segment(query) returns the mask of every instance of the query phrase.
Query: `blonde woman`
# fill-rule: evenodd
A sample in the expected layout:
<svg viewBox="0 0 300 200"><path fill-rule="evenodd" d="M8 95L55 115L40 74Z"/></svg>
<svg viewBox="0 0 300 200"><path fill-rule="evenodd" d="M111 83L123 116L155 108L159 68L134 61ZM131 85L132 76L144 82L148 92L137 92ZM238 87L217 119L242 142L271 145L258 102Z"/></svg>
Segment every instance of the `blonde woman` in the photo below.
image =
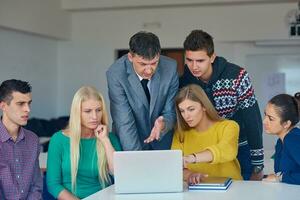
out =
<svg viewBox="0 0 300 200"><path fill-rule="evenodd" d="M94 193L111 184L111 180L110 176L113 172L113 151L122 149L115 135L108 132L108 118L103 97L95 88L86 86L81 88L75 93L72 103L69 124L67 128L54 134L51 139L48 152L47 171L47 184L49 192L56 198L60 200L71 200L84 198Z"/></svg>
<svg viewBox="0 0 300 200"><path fill-rule="evenodd" d="M177 125L175 134L173 138L172 149L179 149L183 151L184 157L184 180L191 184L199 183L203 177L209 176L220 177L230 177L237 180L241 180L242 178L239 163L237 158L239 127L236 122L229 120L222 119L217 113L214 107L203 90L198 85L188 85L180 90L176 97L176 103Z"/></svg>

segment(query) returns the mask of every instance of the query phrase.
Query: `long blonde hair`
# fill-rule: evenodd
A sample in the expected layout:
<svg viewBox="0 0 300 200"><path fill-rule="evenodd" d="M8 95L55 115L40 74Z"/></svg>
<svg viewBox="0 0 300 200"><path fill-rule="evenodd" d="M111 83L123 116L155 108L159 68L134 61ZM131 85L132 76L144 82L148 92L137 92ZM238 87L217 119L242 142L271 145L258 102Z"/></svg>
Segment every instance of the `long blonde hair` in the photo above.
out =
<svg viewBox="0 0 300 200"><path fill-rule="evenodd" d="M98 92L94 87L88 86L83 86L74 95L71 107L69 123L67 129L69 133L70 141L70 155L71 165L71 173L72 191L75 192L76 190L76 180L80 155L80 150L81 128L81 108L82 102L91 99L99 100L102 105L102 115L101 124L108 126L108 115L107 113L104 99L101 93ZM96 142L96 146L98 161L97 166L98 164L98 169L99 179L104 187L112 182L108 173L108 169L107 160L104 147L101 142L97 138Z"/></svg>
<svg viewBox="0 0 300 200"><path fill-rule="evenodd" d="M200 103L206 110L206 114L209 119L213 121L221 121L224 119L219 116L213 105L202 88L200 86L193 84L192 84L180 89L180 90L175 98L175 104L177 120L176 129L179 133L180 138L180 142L184 142L184 136L183 132L191 129L191 127L186 123L181 114L179 108L179 104L185 100L187 99L196 102Z"/></svg>

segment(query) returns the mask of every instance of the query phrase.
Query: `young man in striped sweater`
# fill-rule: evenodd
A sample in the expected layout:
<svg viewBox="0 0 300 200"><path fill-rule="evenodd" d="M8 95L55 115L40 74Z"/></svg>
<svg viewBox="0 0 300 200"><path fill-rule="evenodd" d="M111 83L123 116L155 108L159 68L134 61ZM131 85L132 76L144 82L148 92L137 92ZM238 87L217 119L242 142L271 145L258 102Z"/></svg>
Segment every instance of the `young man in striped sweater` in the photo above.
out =
<svg viewBox="0 0 300 200"><path fill-rule="evenodd" d="M193 30L186 38L184 42L185 56L185 66L184 73L180 79L180 87L190 84L198 84L203 88L211 101L214 105L220 116L225 118L234 120L238 123L240 127L239 144L238 159L240 163L242 175L245 180L261 180L263 176L263 158L262 125L262 121L257 101L255 97L253 88L248 74L245 69L229 62L222 57L217 56L214 52L214 45L212 36L201 30Z"/></svg>

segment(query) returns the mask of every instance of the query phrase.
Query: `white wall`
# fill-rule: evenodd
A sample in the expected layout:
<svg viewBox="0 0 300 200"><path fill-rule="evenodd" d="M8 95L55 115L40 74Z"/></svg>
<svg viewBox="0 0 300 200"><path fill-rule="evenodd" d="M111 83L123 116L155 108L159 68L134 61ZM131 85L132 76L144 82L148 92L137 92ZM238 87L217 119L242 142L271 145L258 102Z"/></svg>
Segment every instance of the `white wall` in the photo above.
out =
<svg viewBox="0 0 300 200"><path fill-rule="evenodd" d="M249 54L246 58L247 67L249 73L251 73L252 80L254 84L256 96L257 96L261 110L262 115L263 117L263 111L268 101L274 96L280 93L287 93L293 95L300 90L300 81L299 77L300 71L300 47L292 53L272 54L267 54L265 51L265 54ZM270 135L264 134L264 143L266 149L273 149L277 137ZM286 51L291 51L291 49L286 48ZM281 78L285 79L285 81L281 81Z"/></svg>
<svg viewBox="0 0 300 200"><path fill-rule="evenodd" d="M4 0L0 0L0 26L17 30L43 35L50 37L64 39L69 38L70 34L70 16L68 12L61 9L61 0Z"/></svg>
<svg viewBox="0 0 300 200"><path fill-rule="evenodd" d="M101 92L106 91L106 87L105 71L108 64L103 64L105 60L114 61L114 56L113 51L107 50L109 49L99 50L99 45L96 39L94 43L93 41L87 42L75 41L71 41L60 42L59 47L58 59L59 63L58 76L59 83L58 94L58 115L68 115L72 99L75 93L81 86L86 85L91 85L98 88ZM103 51L108 53L100 53ZM104 47L108 45L104 45Z"/></svg>
<svg viewBox="0 0 300 200"><path fill-rule="evenodd" d="M107 40L111 41L111 45L127 45L127 40L130 35L138 30L144 29L145 23L157 22L161 27L150 27L151 31L156 32L161 38L163 45L170 46L181 46L182 41L186 35L191 29L200 28L207 30L219 41L244 41L280 39L289 39L287 25L285 22L286 16L289 11L297 8L297 3L271 3L269 4L255 4L233 5L200 6L177 8L130 9L103 11L98 11L74 12L72 16L72 39L83 39L92 40L96 38L100 40ZM123 37L113 37L121 35Z"/></svg>
<svg viewBox="0 0 300 200"><path fill-rule="evenodd" d="M58 87L57 68L57 41L52 39L45 38L19 32L3 29L0 28L0 82L11 78L25 80L31 83L33 92L33 99L31 117L48 118L56 116L57 104L57 91Z"/></svg>
<svg viewBox="0 0 300 200"><path fill-rule="evenodd" d="M1 81L12 78L27 80L32 84L33 90L33 94L32 117L44 118L57 117L58 91L58 61L57 57L58 49L58 39L70 39L70 34L71 18L70 13L61 8L61 0L28 0L24 1L16 0L0 0L0 65L1 69L0 76Z"/></svg>

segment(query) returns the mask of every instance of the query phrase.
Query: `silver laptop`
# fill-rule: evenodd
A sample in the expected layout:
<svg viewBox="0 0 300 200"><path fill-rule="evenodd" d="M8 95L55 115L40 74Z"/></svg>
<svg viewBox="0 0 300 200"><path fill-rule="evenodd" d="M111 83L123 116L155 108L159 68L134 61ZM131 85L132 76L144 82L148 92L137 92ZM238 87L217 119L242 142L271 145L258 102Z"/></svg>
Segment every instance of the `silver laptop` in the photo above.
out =
<svg viewBox="0 0 300 200"><path fill-rule="evenodd" d="M130 151L114 152L114 170L115 188L115 192L120 194L123 193L148 193L171 192L182 192L183 188L183 175L182 152L179 150L158 150L154 151Z"/></svg>

